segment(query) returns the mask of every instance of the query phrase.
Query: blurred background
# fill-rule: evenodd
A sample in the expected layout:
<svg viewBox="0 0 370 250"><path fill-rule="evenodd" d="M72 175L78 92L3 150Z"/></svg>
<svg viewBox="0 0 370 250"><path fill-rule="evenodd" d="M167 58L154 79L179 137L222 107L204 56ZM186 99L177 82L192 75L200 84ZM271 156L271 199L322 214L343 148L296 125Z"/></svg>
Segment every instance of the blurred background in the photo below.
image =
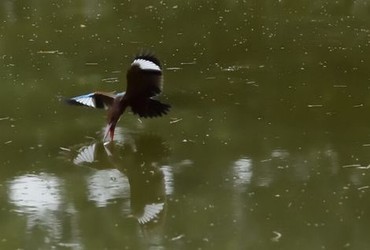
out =
<svg viewBox="0 0 370 250"><path fill-rule="evenodd" d="M0 155L0 249L369 249L368 230L370 223L370 89L370 2L365 0L313 1L270 0L222 1L149 1L77 0L72 1L4 0L0 2ZM65 105L62 99L94 91L123 91L125 87L125 74L134 56L143 50L154 52L163 63L164 85L163 101L172 105L169 115L156 119L141 119L127 112L121 120L115 142L103 146L101 133L107 119L104 111Z"/></svg>

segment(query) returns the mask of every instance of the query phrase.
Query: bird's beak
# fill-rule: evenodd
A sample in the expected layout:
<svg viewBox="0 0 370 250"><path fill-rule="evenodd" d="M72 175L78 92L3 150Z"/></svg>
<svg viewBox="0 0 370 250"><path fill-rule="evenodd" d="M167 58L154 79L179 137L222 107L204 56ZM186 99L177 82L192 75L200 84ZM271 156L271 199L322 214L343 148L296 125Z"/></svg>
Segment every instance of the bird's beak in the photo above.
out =
<svg viewBox="0 0 370 250"><path fill-rule="evenodd" d="M110 123L106 126L105 131L103 141L106 141L108 136L108 134L109 134L111 142L112 140L113 142L114 137L114 133L116 124L114 123Z"/></svg>

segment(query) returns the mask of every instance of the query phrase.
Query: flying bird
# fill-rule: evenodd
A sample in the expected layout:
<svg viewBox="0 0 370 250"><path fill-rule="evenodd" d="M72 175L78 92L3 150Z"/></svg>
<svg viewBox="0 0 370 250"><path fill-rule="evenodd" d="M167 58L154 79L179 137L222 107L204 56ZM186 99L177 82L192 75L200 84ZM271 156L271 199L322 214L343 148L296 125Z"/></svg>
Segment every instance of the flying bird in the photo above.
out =
<svg viewBox="0 0 370 250"><path fill-rule="evenodd" d="M134 114L146 118L159 117L168 113L171 106L169 104L165 104L156 99L162 91L163 87L163 76L160 61L154 55L148 54L143 54L135 57L126 75L127 84L126 91L121 93L109 92L96 92L67 99L67 103L75 105L87 106L94 108L99 108L108 110L108 123L105 130L104 141L105 141L109 134L111 141L113 141L115 128L118 121L127 108L130 107Z"/></svg>

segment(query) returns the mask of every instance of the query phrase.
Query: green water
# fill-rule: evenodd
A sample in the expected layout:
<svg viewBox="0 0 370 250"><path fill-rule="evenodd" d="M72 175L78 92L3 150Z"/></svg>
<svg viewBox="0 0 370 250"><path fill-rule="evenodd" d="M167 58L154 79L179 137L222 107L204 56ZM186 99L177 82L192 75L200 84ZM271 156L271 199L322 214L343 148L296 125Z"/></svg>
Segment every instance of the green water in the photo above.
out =
<svg viewBox="0 0 370 250"><path fill-rule="evenodd" d="M370 3L366 1L162 1L158 2L132 1L17 1L5 0L0 3L0 84L1 91L0 132L0 249L369 249L368 229L370 225L370 70ZM63 99L97 90L122 91L125 87L125 73L134 55L143 49L153 51L163 62L165 85L162 100L173 105L170 114L158 119L145 120L128 113L120 120L116 142L103 147L102 132L107 117L104 111L64 105Z"/></svg>

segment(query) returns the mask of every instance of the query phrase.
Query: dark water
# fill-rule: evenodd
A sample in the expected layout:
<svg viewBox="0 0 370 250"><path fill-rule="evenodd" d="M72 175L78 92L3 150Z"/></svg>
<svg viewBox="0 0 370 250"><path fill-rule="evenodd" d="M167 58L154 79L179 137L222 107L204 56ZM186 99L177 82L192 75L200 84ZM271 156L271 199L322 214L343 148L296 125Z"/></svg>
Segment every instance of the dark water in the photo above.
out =
<svg viewBox="0 0 370 250"><path fill-rule="evenodd" d="M370 89L370 4L366 1L170 1L151 2L137 1L5 1L0 2L0 78L1 82L0 141L1 162L0 166L0 249L369 249L368 230L370 223ZM104 111L65 106L61 99L97 90L124 90L125 72L135 54L142 49L154 51L164 64L165 89L162 99L173 106L170 115L159 119L141 120L128 113L121 120L116 142L105 147L102 142L102 130L106 120Z"/></svg>

